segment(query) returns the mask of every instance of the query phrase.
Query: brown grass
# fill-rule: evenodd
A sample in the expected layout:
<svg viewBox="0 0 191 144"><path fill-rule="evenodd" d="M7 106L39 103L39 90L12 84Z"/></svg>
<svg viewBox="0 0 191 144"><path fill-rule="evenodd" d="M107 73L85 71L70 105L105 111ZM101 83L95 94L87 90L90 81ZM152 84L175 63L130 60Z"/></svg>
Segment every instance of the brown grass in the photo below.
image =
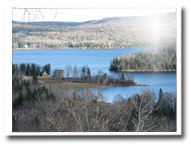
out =
<svg viewBox="0 0 191 144"><path fill-rule="evenodd" d="M39 85L43 85L49 87L51 86L55 86L60 89L67 89L69 88L73 90L88 89L97 89L104 88L107 86L97 85L99 84L83 83L75 83L69 82L65 80L56 80L52 77L38 77L38 81Z"/></svg>

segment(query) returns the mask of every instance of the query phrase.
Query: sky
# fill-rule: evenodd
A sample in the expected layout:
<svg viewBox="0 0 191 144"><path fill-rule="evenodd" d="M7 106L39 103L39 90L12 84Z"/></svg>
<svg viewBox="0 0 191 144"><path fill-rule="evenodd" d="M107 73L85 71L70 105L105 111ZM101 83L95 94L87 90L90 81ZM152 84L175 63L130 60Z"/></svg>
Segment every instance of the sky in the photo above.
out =
<svg viewBox="0 0 191 144"><path fill-rule="evenodd" d="M58 8L60 9L38 9L34 8L26 9L22 8L18 9L19 8L13 8L12 11L12 19L18 21L23 21L27 22L30 21L56 21L75 22L80 22L92 20L97 20L102 19L108 17L116 17L135 16L147 16L157 14L173 12L177 12L175 8L125 8L127 9L121 8L97 8L93 9L87 8L74 9L70 8L64 9Z"/></svg>

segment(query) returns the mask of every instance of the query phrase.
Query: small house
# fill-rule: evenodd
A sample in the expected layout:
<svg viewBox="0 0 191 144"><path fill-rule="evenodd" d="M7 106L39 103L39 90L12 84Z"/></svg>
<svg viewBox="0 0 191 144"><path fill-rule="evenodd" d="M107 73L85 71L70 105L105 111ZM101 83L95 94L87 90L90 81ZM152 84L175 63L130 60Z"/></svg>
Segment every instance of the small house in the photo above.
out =
<svg viewBox="0 0 191 144"><path fill-rule="evenodd" d="M55 70L54 73L54 77L57 78L63 78L64 76L64 70Z"/></svg>
<svg viewBox="0 0 191 144"><path fill-rule="evenodd" d="M41 72L40 76L44 76L42 77L47 76L48 76L48 74L45 70Z"/></svg>

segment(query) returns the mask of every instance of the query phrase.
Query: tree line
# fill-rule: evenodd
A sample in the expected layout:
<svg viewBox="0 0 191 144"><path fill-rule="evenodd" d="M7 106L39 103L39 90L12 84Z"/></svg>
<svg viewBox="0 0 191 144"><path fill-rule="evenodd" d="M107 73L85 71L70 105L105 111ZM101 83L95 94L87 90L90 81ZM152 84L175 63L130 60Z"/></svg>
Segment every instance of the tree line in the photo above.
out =
<svg viewBox="0 0 191 144"><path fill-rule="evenodd" d="M64 70L60 69L55 69L53 75L52 75L55 79L56 80L62 80L71 82L76 83L86 83L102 85L115 85L113 86L121 85L125 86L130 85L135 85L134 80L134 76L126 73L118 73L115 75L109 75L101 70L98 70L97 74L92 74L90 68L86 65L82 67L77 67L75 64L73 68L72 66L68 64L68 65L65 66ZM38 83L38 77L36 76L41 76L42 74L42 72L46 71L49 76L51 73L51 65L49 64L47 64L43 66L41 66L37 64L31 63L32 64L26 63L21 63L20 65L16 64L12 64L12 73L13 75L17 75L32 76L33 78L33 83L36 84ZM64 74L60 73L60 71L64 71ZM58 71L56 74L55 71Z"/></svg>
<svg viewBox="0 0 191 144"><path fill-rule="evenodd" d="M176 44L176 37L175 33L173 36L169 33L173 33L175 32L170 29L165 29L165 33L160 32L161 34L156 37L150 29L142 29L142 28L135 30L134 28L124 29L124 28L116 30L108 29L97 28L88 30L84 28L80 28L80 30L68 30L66 31L58 30L59 33L55 32L47 31L43 32L19 33L13 33L12 48L22 48L26 45L31 48L125 48L142 47L167 46L171 46Z"/></svg>
<svg viewBox="0 0 191 144"><path fill-rule="evenodd" d="M16 64L12 64L12 74L13 76L17 75L32 76L33 78L33 83L36 84L38 83L38 77L36 76L41 76L42 74L42 72L46 71L48 75L49 75L51 71L51 67L50 64L47 64L42 67L36 64L32 63L31 64L27 63L28 64L24 63L19 64L21 65Z"/></svg>
<svg viewBox="0 0 191 144"><path fill-rule="evenodd" d="M147 50L133 54L126 54L122 56L116 57L114 57L110 64L110 68L109 69L110 71L137 70L162 70L176 70L176 48L174 47L170 47L166 48L160 48L152 50Z"/></svg>
<svg viewBox="0 0 191 144"><path fill-rule="evenodd" d="M32 63L31 64L27 63L21 63L20 65L16 64L12 64L12 74L18 74L16 75L21 74L28 76L33 76L35 74L38 76L40 76L43 71L46 71L48 74L49 75L51 71L51 67L50 64L47 64L42 67L42 66Z"/></svg>
<svg viewBox="0 0 191 144"><path fill-rule="evenodd" d="M103 72L102 70L98 70L97 74L92 74L90 68L86 65L82 67L77 67L75 64L72 68L72 66L68 64L69 65L66 65L64 69L64 73L65 77L63 79L63 76L58 74L54 76L55 78L55 80L60 80L69 81L75 83L90 83L102 85L115 85L113 86L120 85L126 86L129 85L135 85L134 80L134 76L126 73L118 73L115 75L108 75L108 74ZM55 71L58 70L57 68Z"/></svg>

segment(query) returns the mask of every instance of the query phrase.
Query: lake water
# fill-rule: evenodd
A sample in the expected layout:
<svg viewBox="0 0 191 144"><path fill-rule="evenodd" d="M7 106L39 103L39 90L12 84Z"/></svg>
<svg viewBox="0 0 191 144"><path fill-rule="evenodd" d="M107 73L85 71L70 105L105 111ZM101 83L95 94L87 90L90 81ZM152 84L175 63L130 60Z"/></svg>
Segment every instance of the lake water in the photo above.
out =
<svg viewBox="0 0 191 144"><path fill-rule="evenodd" d="M23 50L13 50L13 64L28 63L34 63L43 66L46 64L50 63L52 72L58 68L64 70L65 66L69 64L73 67L75 65L78 67L82 67L87 64L91 71L91 74L97 74L98 69L109 74L117 74L109 71L110 62L114 57L122 55L126 53L136 53L143 50L150 49L152 48L128 48L126 49L93 49L89 50L85 49L45 49ZM145 84L149 84L148 88L152 90L158 94L159 89L162 88L163 92L176 92L176 71L171 73L128 73L134 76L134 81L140 84L144 83ZM130 86L126 87L111 87L98 90L106 97L108 97L109 101L112 101L113 97L119 94L125 97L133 94L140 91L144 87L138 86Z"/></svg>
<svg viewBox="0 0 191 144"><path fill-rule="evenodd" d="M168 92L176 93L176 73L174 72L170 73L131 73L134 75L135 81L135 82L148 84L151 86L129 86L121 87L123 86L117 87L112 87L104 88L99 90L104 96L107 100L111 102L115 96L119 94L126 98L133 95L133 94L140 93L144 90L146 89L150 89L150 90L155 92L156 94L156 96L158 96L160 87L162 89L163 93ZM92 90L95 92L98 90Z"/></svg>

